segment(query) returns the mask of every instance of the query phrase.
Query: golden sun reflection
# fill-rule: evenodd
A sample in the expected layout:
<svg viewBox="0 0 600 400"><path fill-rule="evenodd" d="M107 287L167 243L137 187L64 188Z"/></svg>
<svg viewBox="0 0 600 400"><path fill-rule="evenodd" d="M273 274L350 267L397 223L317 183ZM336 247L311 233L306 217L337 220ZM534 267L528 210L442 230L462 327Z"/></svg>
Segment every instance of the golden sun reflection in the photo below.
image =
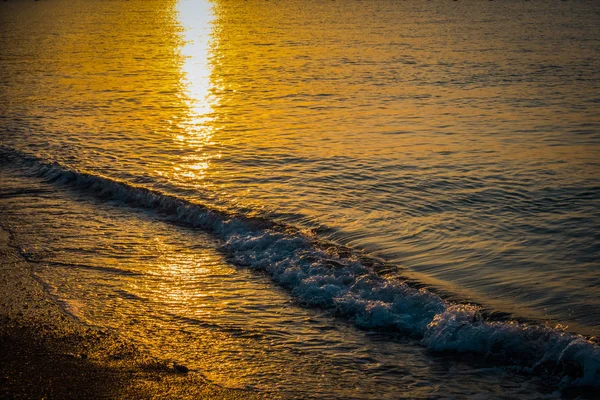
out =
<svg viewBox="0 0 600 400"><path fill-rule="evenodd" d="M161 278L154 281L154 285L145 288L154 295L150 296L156 301L163 302L174 308L184 307L188 312L193 308L194 312L202 314L207 313L211 314L211 310L205 311L204 297L211 297L211 291L196 290L210 275L211 271L207 266L219 263L208 253L184 253L176 251L171 244L165 243L162 239L157 237L153 242L152 246L159 255L158 262L148 269L147 273ZM194 282L194 286L189 286L188 282Z"/></svg>
<svg viewBox="0 0 600 400"><path fill-rule="evenodd" d="M194 1L188 0L182 0L177 3L177 14L179 22L183 30L183 45L180 50L183 61L181 68L182 77L181 88L181 96L188 109L187 117L177 125L179 130L174 138L180 143L183 156L180 168L174 168L175 175L186 180L199 181L203 180L210 165L211 158L215 156L206 151L206 146L211 145L211 139L214 133L214 125L212 121L212 113L217 99L211 93L212 86L211 77L212 68L210 60L211 54L213 21L214 17L211 2L207 0Z"/></svg>

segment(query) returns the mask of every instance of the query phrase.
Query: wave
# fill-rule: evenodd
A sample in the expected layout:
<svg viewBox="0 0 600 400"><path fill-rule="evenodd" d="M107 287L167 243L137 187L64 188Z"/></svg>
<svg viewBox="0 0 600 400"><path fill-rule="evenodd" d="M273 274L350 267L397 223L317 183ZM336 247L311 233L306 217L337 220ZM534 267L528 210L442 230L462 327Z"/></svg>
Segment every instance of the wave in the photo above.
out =
<svg viewBox="0 0 600 400"><path fill-rule="evenodd" d="M267 273L276 283L288 289L299 302L307 306L324 308L351 320L360 328L395 331L414 337L433 352L475 353L504 364L517 365L525 371L558 378L563 385L588 386L600 386L600 346L593 340L565 331L560 327L550 328L528 323L507 320L499 321L484 315L477 305L453 303L424 288L419 288L397 279L388 279L378 274L373 266L361 259L318 242L317 238L294 228L264 219L217 209L163 192L92 173L76 170L56 162L49 162L7 147L0 147L2 164L17 168L25 174L43 179L47 183L81 192L119 204L147 209L166 217L171 221L210 232L222 240L222 248L234 263Z"/></svg>

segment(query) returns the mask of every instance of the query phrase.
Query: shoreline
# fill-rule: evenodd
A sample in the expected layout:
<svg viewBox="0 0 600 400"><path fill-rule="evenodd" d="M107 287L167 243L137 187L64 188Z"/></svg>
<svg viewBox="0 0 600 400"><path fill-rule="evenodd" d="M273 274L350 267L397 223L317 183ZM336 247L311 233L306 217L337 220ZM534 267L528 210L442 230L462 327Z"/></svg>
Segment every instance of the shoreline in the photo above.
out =
<svg viewBox="0 0 600 400"><path fill-rule="evenodd" d="M134 399L147 398L242 399L267 398L264 394L236 389L225 388L207 381L199 371L182 372L186 370L166 361L156 359L138 350L134 344L126 342L116 334L88 327L78 322L61 308L44 289L42 284L33 276L33 265L22 257L10 242L10 234L0 227L0 394L0 398L85 398L89 399L104 398Z"/></svg>

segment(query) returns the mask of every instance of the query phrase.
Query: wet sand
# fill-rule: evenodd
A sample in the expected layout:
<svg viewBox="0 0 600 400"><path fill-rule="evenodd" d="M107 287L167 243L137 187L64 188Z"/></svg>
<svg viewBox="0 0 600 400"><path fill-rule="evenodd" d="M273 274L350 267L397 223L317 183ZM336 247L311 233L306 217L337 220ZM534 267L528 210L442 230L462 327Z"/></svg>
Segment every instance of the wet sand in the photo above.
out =
<svg viewBox="0 0 600 400"><path fill-rule="evenodd" d="M11 246L9 232L0 229L0 398L94 399L99 398L139 399L148 398L241 399L265 398L264 395L241 390L225 388L208 382L199 370L184 372L185 368L177 368L170 362L153 358L137 349L134 344L126 342L113 332L106 332L85 326L70 316L44 291L43 284L35 279L32 271L33 265L22 257L17 249Z"/></svg>

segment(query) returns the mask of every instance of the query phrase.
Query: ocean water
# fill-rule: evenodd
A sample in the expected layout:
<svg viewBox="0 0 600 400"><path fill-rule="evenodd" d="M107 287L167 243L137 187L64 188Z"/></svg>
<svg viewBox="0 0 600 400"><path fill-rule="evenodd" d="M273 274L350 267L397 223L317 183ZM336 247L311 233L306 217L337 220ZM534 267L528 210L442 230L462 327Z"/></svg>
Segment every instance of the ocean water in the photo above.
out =
<svg viewBox="0 0 600 400"><path fill-rule="evenodd" d="M469 1L317 0L33 1L0 2L0 223L56 299L86 324L119 331L153 354L185 363L220 384L294 398L522 398L594 396L580 387L600 385L600 266L600 3L592 1Z"/></svg>

